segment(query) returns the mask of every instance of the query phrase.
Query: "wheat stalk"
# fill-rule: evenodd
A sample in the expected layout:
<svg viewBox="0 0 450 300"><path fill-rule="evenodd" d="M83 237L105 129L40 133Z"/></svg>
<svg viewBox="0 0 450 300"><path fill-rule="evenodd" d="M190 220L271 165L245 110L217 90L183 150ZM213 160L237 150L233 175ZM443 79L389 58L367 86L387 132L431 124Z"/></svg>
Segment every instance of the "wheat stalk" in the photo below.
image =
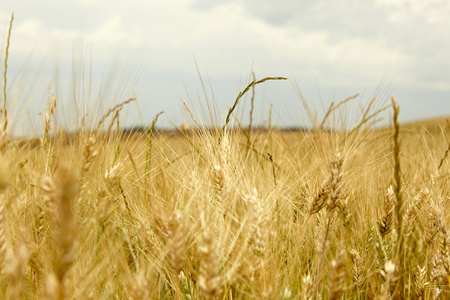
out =
<svg viewBox="0 0 450 300"><path fill-rule="evenodd" d="M318 129L323 130L323 128L325 124L326 121L331 114L341 106L350 101L358 97L359 95L360 94L356 94L352 96L347 98L346 99L341 101L340 101L335 107L334 102L331 102L330 106L325 115L322 121L317 127Z"/></svg>
<svg viewBox="0 0 450 300"><path fill-rule="evenodd" d="M396 203L397 231L398 236L397 243L397 251L399 259L399 269L400 273L399 288L400 296L404 298L404 288L405 290L404 277L405 258L404 249L404 241L402 229L403 229L403 219L401 213L402 213L403 203L402 193L401 189L402 185L401 179L400 158L400 140L399 142L400 126L398 120L399 108L393 97L391 98L392 106L394 111L393 118L394 127L393 142L394 173L395 185L394 190L396 199Z"/></svg>
<svg viewBox="0 0 450 300"><path fill-rule="evenodd" d="M7 76L8 62L9 52L11 33L12 25L14 18L14 14L11 14L11 18L9 26L7 38L7 42L5 50L6 55L5 56L4 65L3 82L4 80L3 91L3 111L4 119L3 132L6 132L7 126L8 125L7 110L6 103L7 105L7 95L6 91L7 85Z"/></svg>
<svg viewBox="0 0 450 300"><path fill-rule="evenodd" d="M153 119L148 133L147 140L147 148L146 155L145 159L144 182L145 187L147 187L149 174L151 171L152 167L151 163L152 159L152 152L154 135L155 127L157 121L160 115L164 113L162 111L156 115ZM146 189L144 196L146 200L148 196L148 195Z"/></svg>
<svg viewBox="0 0 450 300"><path fill-rule="evenodd" d="M287 78L283 77L267 77L257 81L255 80L250 83L244 90L239 93L233 105L229 110L224 124L221 130L219 138L219 143L220 143L227 126L230 121L231 116L237 105L239 101L250 89L251 88L256 85L264 82L270 80L287 80Z"/></svg>
<svg viewBox="0 0 450 300"><path fill-rule="evenodd" d="M115 115L111 121L110 124L109 129L106 131L109 132L111 127L114 122L114 120L118 117L118 113L122 110L124 106L134 101L136 101L136 98L132 97L134 98L129 98L129 99L118 104L109 110L103 116L100 120L97 125L97 130L100 130L107 117L113 113L115 114Z"/></svg>

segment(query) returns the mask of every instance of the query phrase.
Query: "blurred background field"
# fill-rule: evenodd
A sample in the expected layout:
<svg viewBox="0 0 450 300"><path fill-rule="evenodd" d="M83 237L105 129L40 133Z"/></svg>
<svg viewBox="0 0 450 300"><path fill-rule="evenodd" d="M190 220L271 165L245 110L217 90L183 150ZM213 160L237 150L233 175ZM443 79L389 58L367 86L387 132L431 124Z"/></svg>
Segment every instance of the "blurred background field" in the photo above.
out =
<svg viewBox="0 0 450 300"><path fill-rule="evenodd" d="M289 119L270 101L261 101L260 90L286 84L286 77L257 77L253 72L227 103L221 102L210 82L198 72L202 92L197 106L194 101L180 101L180 113L167 124L166 114L153 107L151 116L141 111L141 100L128 85L130 76L108 81L96 91L85 60L73 60L72 87L66 90L59 85L58 77L46 83L44 96L40 95L41 110L29 110L37 119L27 119L16 110L26 94L17 83L27 77L8 78L8 55L10 36L8 32L3 67L3 101L0 124L0 298L9 299L447 299L450 292L450 237L448 233L450 178L450 117L441 111L441 117L416 121L406 113L408 122L400 122L402 114L416 108L405 102L400 106L381 83L370 96L365 93L323 99L319 91L317 102L303 96L295 80L291 81L301 115L287 109L294 117Z"/></svg>

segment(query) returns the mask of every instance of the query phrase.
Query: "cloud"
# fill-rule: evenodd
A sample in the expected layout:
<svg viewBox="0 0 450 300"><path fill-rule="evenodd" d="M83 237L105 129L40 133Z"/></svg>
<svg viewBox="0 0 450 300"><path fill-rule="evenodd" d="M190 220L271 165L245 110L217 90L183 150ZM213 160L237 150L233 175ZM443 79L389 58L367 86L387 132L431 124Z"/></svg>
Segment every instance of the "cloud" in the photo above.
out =
<svg viewBox="0 0 450 300"><path fill-rule="evenodd" d="M242 72L242 66L248 68L254 62L268 70L277 69L281 72L298 73L300 69L317 74L348 74L347 78L354 76L373 79L386 69L399 74L397 78L405 83L437 77L439 71L442 84L447 78L438 66L448 61L445 50L450 43L446 28L450 28L450 24L446 17L449 5L443 2L423 4L419 1L379 1L375 2L333 1L279 1L276 6L269 0L221 1L207 1L200 0L179 5L163 1L142 2L136 1L129 5L113 3L102 7L101 1L88 1L61 11L75 11L75 17L64 22L67 13L49 23L50 18L27 18L19 23L17 33L19 51L26 51L32 41L43 46L34 50L44 55L49 52L45 46L56 44L63 48L64 53L70 52L73 43L80 39L91 47L98 58L118 56L124 53L132 53L135 63L140 63L148 57L152 68L186 72L193 67L193 56L208 66L209 71L220 74ZM82 17L89 26L75 26ZM60 5L54 9L61 9Z"/></svg>
<svg viewBox="0 0 450 300"><path fill-rule="evenodd" d="M443 88L448 81L447 89L450 88L449 74L441 66L450 67L450 58L447 50L450 46L450 38L448 34L450 9L450 3L443 1L426 2L422 1L362 1L356 2L348 0L340 1L279 1L276 6L270 1L244 0L244 5L246 13L284 31L298 32L298 39L293 38L300 46L302 38L307 40L315 35L320 36L310 49L316 53L311 59L323 61L322 65L314 65L321 71L327 64L345 74L345 65L349 71L356 68L363 76L381 67L397 73L401 84L412 84L418 82L431 88L437 84ZM289 41L284 41L283 45L289 45Z"/></svg>

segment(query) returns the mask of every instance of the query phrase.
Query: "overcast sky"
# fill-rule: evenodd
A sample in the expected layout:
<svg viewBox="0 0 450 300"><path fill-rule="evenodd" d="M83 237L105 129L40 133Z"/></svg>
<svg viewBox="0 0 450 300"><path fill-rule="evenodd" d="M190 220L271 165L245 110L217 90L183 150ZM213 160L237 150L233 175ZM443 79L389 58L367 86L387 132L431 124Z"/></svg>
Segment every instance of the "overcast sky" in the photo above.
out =
<svg viewBox="0 0 450 300"><path fill-rule="evenodd" d="M39 112L45 109L48 80L59 104L61 122L79 122L84 115L87 120L99 119L106 109L137 94L139 108L132 103L127 110L127 124L149 125L154 114L164 110L160 125L180 124L186 120L183 101L187 102L198 119L207 122L208 112L205 98L209 98L218 109L216 120L223 121L227 108L231 106L236 96L251 80L252 70L258 79L268 76L285 76L290 80L265 83L256 88L256 121L260 123L268 120L270 104L273 104L272 122L285 126L308 124L297 87L320 118L331 101L339 101L357 93L361 95L349 109L348 114L357 114L359 102L366 103L378 92L380 106L393 94L401 107L400 117L402 121L450 115L450 2L435 0L379 0L375 1L355 0L326 1L286 0L275 1L263 0L189 0L115 1L97 0L61 1L1 0L0 17L2 72L6 37L10 16L14 12L8 72L10 109L15 112L14 130L35 130L42 125ZM248 118L248 98L239 112ZM206 96L201 86L200 75L207 89ZM75 97L77 102L76 109L72 104Z"/></svg>

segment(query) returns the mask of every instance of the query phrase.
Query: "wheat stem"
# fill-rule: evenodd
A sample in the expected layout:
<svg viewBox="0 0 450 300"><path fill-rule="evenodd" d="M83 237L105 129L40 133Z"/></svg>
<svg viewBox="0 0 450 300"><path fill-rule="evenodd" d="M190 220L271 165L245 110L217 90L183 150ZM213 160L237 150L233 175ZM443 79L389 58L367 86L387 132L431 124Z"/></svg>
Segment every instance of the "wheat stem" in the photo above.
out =
<svg viewBox="0 0 450 300"><path fill-rule="evenodd" d="M14 14L11 14L10 24L9 26L7 38L7 42L5 52L4 69L3 78L4 82L3 91L3 95L4 99L3 104L3 108L4 120L3 131L6 132L8 122L7 119L7 106L6 108L7 100L7 95L6 91L7 85L7 77L8 61L9 53L10 41L12 25L14 18Z"/></svg>

